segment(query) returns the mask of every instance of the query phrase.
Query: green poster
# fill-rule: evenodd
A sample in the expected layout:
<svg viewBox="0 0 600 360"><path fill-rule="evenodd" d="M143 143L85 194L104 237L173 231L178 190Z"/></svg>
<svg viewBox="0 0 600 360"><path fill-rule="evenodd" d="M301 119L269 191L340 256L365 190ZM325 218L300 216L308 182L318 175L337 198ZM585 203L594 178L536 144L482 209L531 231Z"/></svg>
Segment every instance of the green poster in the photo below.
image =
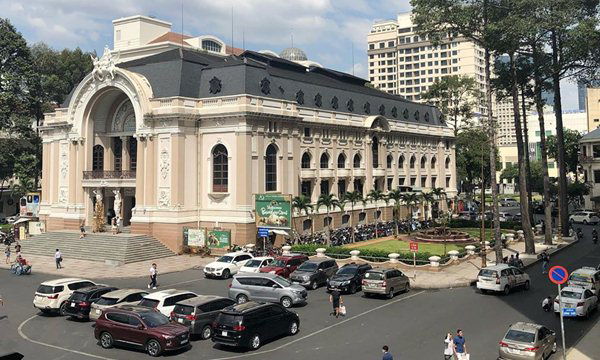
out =
<svg viewBox="0 0 600 360"><path fill-rule="evenodd" d="M209 230L207 239L208 243L208 247L213 248L222 248L229 247L231 242L231 232L228 230Z"/></svg>
<svg viewBox="0 0 600 360"><path fill-rule="evenodd" d="M291 200L289 196L278 194L257 194L255 197L255 201L256 223L258 227L262 227L280 229L290 229L291 223L291 217L292 213L291 208Z"/></svg>

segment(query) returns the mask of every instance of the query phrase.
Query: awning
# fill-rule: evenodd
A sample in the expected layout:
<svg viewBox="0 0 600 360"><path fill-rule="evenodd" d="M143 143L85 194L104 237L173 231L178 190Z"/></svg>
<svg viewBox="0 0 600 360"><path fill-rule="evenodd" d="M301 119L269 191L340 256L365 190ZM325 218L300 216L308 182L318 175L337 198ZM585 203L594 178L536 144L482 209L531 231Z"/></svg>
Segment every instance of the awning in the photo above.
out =
<svg viewBox="0 0 600 360"><path fill-rule="evenodd" d="M14 222L13 225L17 225L16 224L27 222L32 220L31 219L25 218L20 218Z"/></svg>
<svg viewBox="0 0 600 360"><path fill-rule="evenodd" d="M290 236L289 233L283 230L276 229L272 229L271 231L270 229L270 232L280 235L284 236L288 236L288 237Z"/></svg>

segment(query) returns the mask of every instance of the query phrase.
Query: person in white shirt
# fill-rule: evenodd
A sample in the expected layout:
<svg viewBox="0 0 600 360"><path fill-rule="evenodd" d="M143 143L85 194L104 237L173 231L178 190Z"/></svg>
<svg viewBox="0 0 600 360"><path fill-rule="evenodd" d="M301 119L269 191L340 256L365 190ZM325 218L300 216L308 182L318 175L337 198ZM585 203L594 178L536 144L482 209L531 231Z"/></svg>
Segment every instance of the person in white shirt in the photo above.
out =
<svg viewBox="0 0 600 360"><path fill-rule="evenodd" d="M548 312L551 310L552 302L552 297L549 296L545 298L544 299L542 302L542 307L544 311Z"/></svg>
<svg viewBox="0 0 600 360"><path fill-rule="evenodd" d="M149 271L150 271L150 283L148 284L148 288L156 289L157 283L157 273L158 275L157 267L156 263L153 263Z"/></svg>
<svg viewBox="0 0 600 360"><path fill-rule="evenodd" d="M59 269L63 268L62 267L61 265L62 259L62 255L59 249L56 249L55 255L54 256L56 264L56 268Z"/></svg>
<svg viewBox="0 0 600 360"><path fill-rule="evenodd" d="M453 358L454 354L454 348L453 337L452 333L448 333L445 339L444 340L445 345L444 354L444 358L445 360L449 360Z"/></svg>

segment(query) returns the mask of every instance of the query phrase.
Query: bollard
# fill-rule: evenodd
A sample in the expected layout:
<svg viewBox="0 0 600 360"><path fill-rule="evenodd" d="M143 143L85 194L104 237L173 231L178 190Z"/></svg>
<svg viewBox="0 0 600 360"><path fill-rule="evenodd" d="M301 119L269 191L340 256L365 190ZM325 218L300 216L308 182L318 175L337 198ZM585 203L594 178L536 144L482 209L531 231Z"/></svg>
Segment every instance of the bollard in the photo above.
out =
<svg viewBox="0 0 600 360"><path fill-rule="evenodd" d="M458 261L458 259L459 251L455 250L450 250L452 251L448 251L448 255L450 255L451 261Z"/></svg>
<svg viewBox="0 0 600 360"><path fill-rule="evenodd" d="M352 250L351 252L350 250L351 260L355 261L358 260L359 260L358 254L359 256L360 252L361 251L356 250Z"/></svg>
<svg viewBox="0 0 600 360"><path fill-rule="evenodd" d="M325 257L325 253L326 249L324 248L317 248L316 251L316 256L319 257Z"/></svg>
<svg viewBox="0 0 600 360"><path fill-rule="evenodd" d="M283 246L282 247L282 255L290 255L291 246L287 245Z"/></svg>
<svg viewBox="0 0 600 360"><path fill-rule="evenodd" d="M399 262L398 259L400 255L401 254L395 253L390 253L388 256L390 260L389 259L390 263L397 263Z"/></svg>
<svg viewBox="0 0 600 360"><path fill-rule="evenodd" d="M442 259L438 256L432 256L427 259L430 261L430 266L433 267L439 267L440 265L439 261Z"/></svg>
<svg viewBox="0 0 600 360"><path fill-rule="evenodd" d="M474 255L475 253L475 249L477 248L473 245L468 245L466 246L465 247L466 251L467 249L467 254L470 255Z"/></svg>

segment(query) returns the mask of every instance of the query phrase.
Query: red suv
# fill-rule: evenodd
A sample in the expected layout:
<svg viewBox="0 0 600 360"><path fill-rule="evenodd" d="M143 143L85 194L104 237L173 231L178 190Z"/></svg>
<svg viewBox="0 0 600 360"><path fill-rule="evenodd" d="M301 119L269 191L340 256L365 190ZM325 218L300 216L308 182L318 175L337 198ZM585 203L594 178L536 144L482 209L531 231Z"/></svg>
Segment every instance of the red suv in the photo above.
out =
<svg viewBox="0 0 600 360"><path fill-rule="evenodd" d="M175 350L189 346L189 331L187 327L179 324L171 323L167 317L156 310L145 307L130 305L122 305L116 307L105 309L96 322L94 333L95 337L103 348L110 348L115 344L132 345L143 349L151 356L159 356L165 351Z"/></svg>
<svg viewBox="0 0 600 360"><path fill-rule="evenodd" d="M280 276L285 278L289 278L290 274L300 265L309 259L306 255L285 255L277 257L269 266L267 266L260 268L260 272L265 273L272 273Z"/></svg>

